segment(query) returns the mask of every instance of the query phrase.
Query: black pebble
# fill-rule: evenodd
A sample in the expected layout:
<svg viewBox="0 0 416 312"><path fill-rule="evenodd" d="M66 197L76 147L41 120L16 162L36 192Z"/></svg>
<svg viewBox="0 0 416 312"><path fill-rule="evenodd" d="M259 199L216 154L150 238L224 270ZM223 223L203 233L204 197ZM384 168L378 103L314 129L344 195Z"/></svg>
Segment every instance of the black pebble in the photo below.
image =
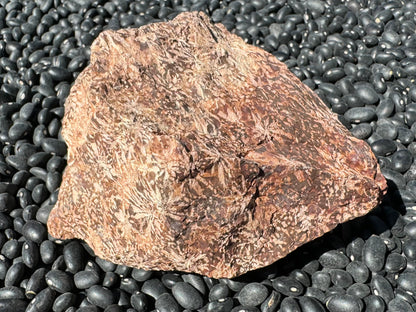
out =
<svg viewBox="0 0 416 312"><path fill-rule="evenodd" d="M38 265L40 258L39 245L31 241L27 241L23 243L22 252L22 259L24 264L29 268L34 269Z"/></svg>
<svg viewBox="0 0 416 312"><path fill-rule="evenodd" d="M79 289L86 289L98 283L100 279L99 275L94 271L80 271L75 274L74 277L75 286Z"/></svg>
<svg viewBox="0 0 416 312"><path fill-rule="evenodd" d="M326 305L329 311L332 312L342 312L346 311L351 312L358 312L362 311L363 304L362 302L358 297L346 294L344 295L336 295L332 296L326 301Z"/></svg>
<svg viewBox="0 0 416 312"><path fill-rule="evenodd" d="M0 311L5 312L25 312L28 304L27 301L19 299L0 299Z"/></svg>
<svg viewBox="0 0 416 312"><path fill-rule="evenodd" d="M326 268L334 269L338 269L345 268L349 262L349 260L346 255L336 250L331 250L324 253L319 257L319 261L322 266Z"/></svg>
<svg viewBox="0 0 416 312"><path fill-rule="evenodd" d="M53 304L52 309L55 312L63 312L65 311L76 303L76 295L72 293L68 292L60 295L56 298Z"/></svg>
<svg viewBox="0 0 416 312"><path fill-rule="evenodd" d="M41 145L43 150L48 153L59 156L63 156L65 155L67 151L67 147L65 143L65 142L62 141L54 138L43 138L41 141Z"/></svg>
<svg viewBox="0 0 416 312"><path fill-rule="evenodd" d="M257 306L261 304L267 297L268 295L268 291L267 287L259 283L249 283L242 288L238 295L238 299L239 301L242 305L251 306Z"/></svg>
<svg viewBox="0 0 416 312"><path fill-rule="evenodd" d="M393 289L391 285L387 279L380 275L374 275L371 281L371 286L372 292L373 294L382 297L385 302L389 302L394 297L394 293Z"/></svg>
<svg viewBox="0 0 416 312"><path fill-rule="evenodd" d="M416 239L408 239L410 240L406 240L403 245L403 252L407 259L408 260L416 260Z"/></svg>
<svg viewBox="0 0 416 312"><path fill-rule="evenodd" d="M158 279L151 279L145 281L142 286L141 291L146 294L156 299L162 294L167 292L167 290L160 280Z"/></svg>
<svg viewBox="0 0 416 312"><path fill-rule="evenodd" d="M51 308L55 299L56 294L55 291L48 287L41 291L32 299L27 308L26 312L32 312L49 311Z"/></svg>
<svg viewBox="0 0 416 312"><path fill-rule="evenodd" d="M144 294L140 292L135 292L130 298L130 303L131 305L136 311L141 312L147 311L149 306L148 300L145 294ZM170 302L170 303L172 306L173 309L174 307L174 302ZM158 308L155 305L156 309ZM165 294L163 295L167 295L169 294ZM161 298L163 296L162 294Z"/></svg>
<svg viewBox="0 0 416 312"><path fill-rule="evenodd" d="M40 268L36 270L35 270L28 280L25 291L25 294L28 299L32 299L33 298L43 289L47 287L45 276L47 272L45 268Z"/></svg>
<svg viewBox="0 0 416 312"><path fill-rule="evenodd" d="M224 299L224 298L228 297L228 296L230 292L228 287L224 284L219 283L219 284L214 285L210 290L209 295L209 300L212 301L216 301L220 299Z"/></svg>
<svg viewBox="0 0 416 312"><path fill-rule="evenodd" d="M38 221L34 220L28 220L24 226L23 227L23 234L27 239L39 244L44 240L45 240L47 236L47 232L46 228L43 224Z"/></svg>
<svg viewBox="0 0 416 312"><path fill-rule="evenodd" d="M81 244L77 241L72 241L70 242L64 246L63 253L65 263L69 272L73 274L74 274L82 270L86 263L85 252Z"/></svg>
<svg viewBox="0 0 416 312"><path fill-rule="evenodd" d="M60 293L64 293L69 292L73 289L73 277L71 276L67 273L63 271L59 270L51 270L46 274L45 278L46 282L50 288Z"/></svg>
<svg viewBox="0 0 416 312"><path fill-rule="evenodd" d="M87 297L90 302L95 305L104 309L109 305L113 303L114 301L114 296L112 292L107 288L97 285L95 285L87 289Z"/></svg>
<svg viewBox="0 0 416 312"><path fill-rule="evenodd" d="M293 278L289 277L282 276L277 278L273 280L273 288L278 291L287 296L297 296L301 295L304 291L304 289L303 285Z"/></svg>
<svg viewBox="0 0 416 312"><path fill-rule="evenodd" d="M370 107L354 107L349 109L349 110L345 112L344 116L349 122L353 123L357 123L368 122L372 120L376 117L376 113L374 109Z"/></svg>
<svg viewBox="0 0 416 312"><path fill-rule="evenodd" d="M395 143L391 140L387 139L380 139L370 144L371 148L375 155L380 156L387 156L392 154L396 151L397 147Z"/></svg>
<svg viewBox="0 0 416 312"><path fill-rule="evenodd" d="M203 305L203 299L201 295L193 286L188 283L184 282L179 282L174 285L172 289L172 293L174 297L177 301L183 308L188 309L195 310L201 308Z"/></svg>
<svg viewBox="0 0 416 312"><path fill-rule="evenodd" d="M46 264L50 264L54 262L57 256L57 249L55 243L49 240L46 240L42 242L40 246L40 255L42 262Z"/></svg>
<svg viewBox="0 0 416 312"><path fill-rule="evenodd" d="M21 281L23 280L25 273L26 267L23 262L18 262L12 265L11 265L6 274L4 281L4 285L7 286L18 286Z"/></svg>

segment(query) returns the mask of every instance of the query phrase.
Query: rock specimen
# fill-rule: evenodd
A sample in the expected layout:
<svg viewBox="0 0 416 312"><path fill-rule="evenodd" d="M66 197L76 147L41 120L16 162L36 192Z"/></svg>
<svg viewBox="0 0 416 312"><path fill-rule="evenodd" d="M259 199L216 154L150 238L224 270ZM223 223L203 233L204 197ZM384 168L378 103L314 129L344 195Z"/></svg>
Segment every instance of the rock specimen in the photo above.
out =
<svg viewBox="0 0 416 312"><path fill-rule="evenodd" d="M272 263L300 246L332 229L338 224L366 213L378 204L387 186L370 148L365 142L353 138L314 93L305 86L274 56L258 48L244 43L242 39L230 33L221 25L212 25L204 14L194 12L179 14L174 20L133 29L102 32L92 45L91 63L79 76L66 103L62 134L68 145L68 165L64 173L58 201L47 223L52 236L63 239L76 238L85 239L98 256L113 262L146 269L190 271L214 277L232 277Z"/></svg>

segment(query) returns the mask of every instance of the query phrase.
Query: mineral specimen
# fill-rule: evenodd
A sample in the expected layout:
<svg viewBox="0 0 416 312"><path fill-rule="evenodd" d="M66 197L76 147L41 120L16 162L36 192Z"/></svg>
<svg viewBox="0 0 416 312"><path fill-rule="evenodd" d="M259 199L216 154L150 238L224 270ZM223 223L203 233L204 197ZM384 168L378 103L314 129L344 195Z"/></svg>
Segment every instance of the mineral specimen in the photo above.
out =
<svg viewBox="0 0 416 312"><path fill-rule="evenodd" d="M148 25L137 29L102 32L92 45L90 65L80 74L66 102L62 134L68 145L68 164L65 170L57 204L49 215L48 226L52 236L63 239L78 238L85 240L99 256L116 263L147 269L191 271L213 277L233 277L274 262L303 244L320 236L340 223L365 214L378 204L387 186L368 144L352 136L313 92L305 86L274 56L230 33L221 24L213 25L203 13L189 12L178 15L173 21Z"/></svg>

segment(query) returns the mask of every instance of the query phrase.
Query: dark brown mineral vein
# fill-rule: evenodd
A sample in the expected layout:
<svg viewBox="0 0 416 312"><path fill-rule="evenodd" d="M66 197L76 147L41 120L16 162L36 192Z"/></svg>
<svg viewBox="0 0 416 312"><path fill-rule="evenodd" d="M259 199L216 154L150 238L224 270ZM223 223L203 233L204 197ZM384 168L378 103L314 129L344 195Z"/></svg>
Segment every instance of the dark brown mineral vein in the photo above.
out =
<svg viewBox="0 0 416 312"><path fill-rule="evenodd" d="M212 25L204 14L192 12L179 14L173 21L153 24L136 29L102 32L92 45L91 63L79 76L66 103L62 134L68 145L68 161L56 206L52 211L48 223L50 233L55 237L65 239L77 237L86 240L98 256L114 262L145 269L190 271L214 277L232 277L272 263L300 246L334 228L337 224L365 214L378 204L387 187L368 144L352 137L314 93L305 86L274 56L256 47L244 43L242 39L230 33L221 25Z"/></svg>

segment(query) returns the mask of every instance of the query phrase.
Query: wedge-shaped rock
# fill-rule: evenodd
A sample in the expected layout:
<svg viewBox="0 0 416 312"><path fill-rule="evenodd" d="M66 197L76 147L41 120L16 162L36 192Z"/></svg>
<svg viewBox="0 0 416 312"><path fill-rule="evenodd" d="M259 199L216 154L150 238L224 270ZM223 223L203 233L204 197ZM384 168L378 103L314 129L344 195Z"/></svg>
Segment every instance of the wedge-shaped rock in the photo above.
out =
<svg viewBox="0 0 416 312"><path fill-rule="evenodd" d="M287 67L270 54L258 48L247 44L220 25L212 25L204 14L194 12L180 14L173 21L149 25L136 29L102 32L92 46L91 63L79 76L66 103L62 134L68 145L68 161L56 206L52 211L48 223L50 233L55 237L64 239L79 238L88 242L98 256L117 263L147 269L192 271L213 277L232 277L272 263L300 246L332 229L338 224L366 213L378 204L387 186L367 143L354 139L317 96L288 71Z"/></svg>

